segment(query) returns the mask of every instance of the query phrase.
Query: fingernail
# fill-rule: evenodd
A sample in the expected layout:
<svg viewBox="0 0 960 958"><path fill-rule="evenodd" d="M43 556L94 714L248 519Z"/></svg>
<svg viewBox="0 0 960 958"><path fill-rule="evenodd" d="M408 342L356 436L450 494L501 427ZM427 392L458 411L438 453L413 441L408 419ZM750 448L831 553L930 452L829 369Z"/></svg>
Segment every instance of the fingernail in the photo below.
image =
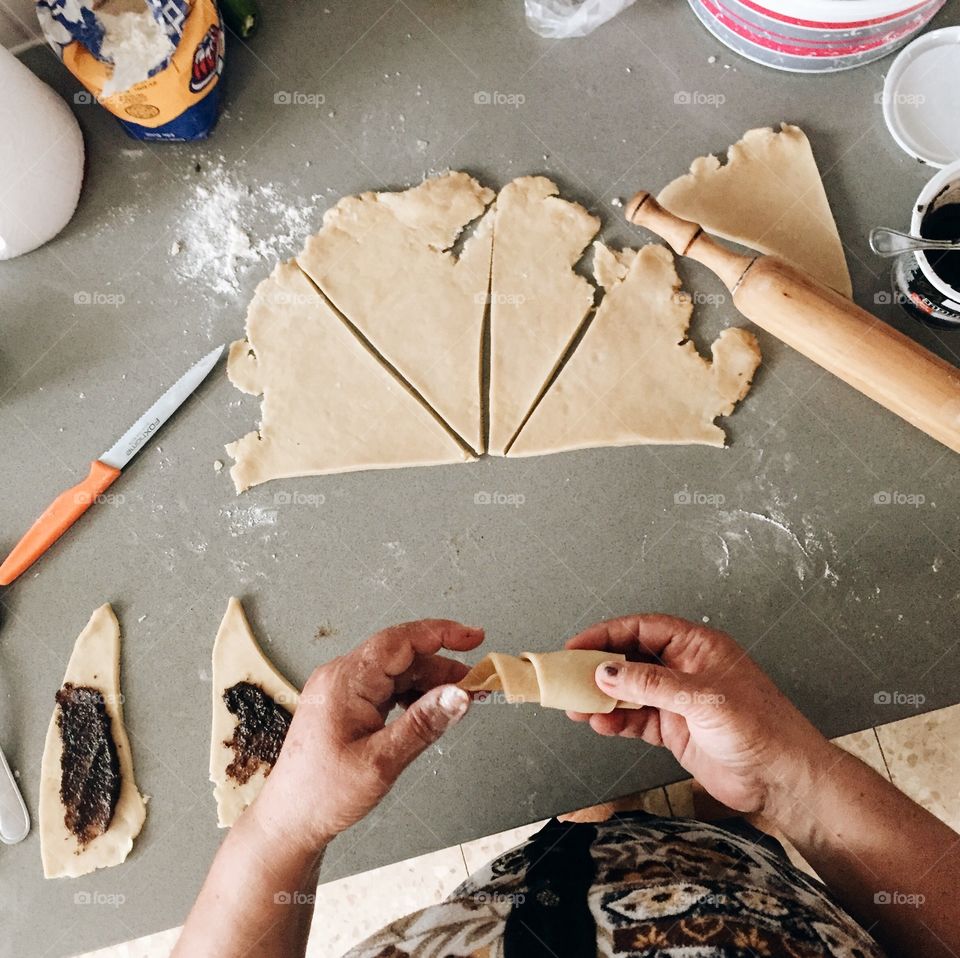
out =
<svg viewBox="0 0 960 958"><path fill-rule="evenodd" d="M616 679L620 670L620 666L613 663L605 663L600 666L598 670L604 680L611 681Z"/></svg>
<svg viewBox="0 0 960 958"><path fill-rule="evenodd" d="M469 704L469 696L466 691L456 686L451 685L444 688L441 692L439 698L439 708L450 717L455 718L463 715L466 711Z"/></svg>

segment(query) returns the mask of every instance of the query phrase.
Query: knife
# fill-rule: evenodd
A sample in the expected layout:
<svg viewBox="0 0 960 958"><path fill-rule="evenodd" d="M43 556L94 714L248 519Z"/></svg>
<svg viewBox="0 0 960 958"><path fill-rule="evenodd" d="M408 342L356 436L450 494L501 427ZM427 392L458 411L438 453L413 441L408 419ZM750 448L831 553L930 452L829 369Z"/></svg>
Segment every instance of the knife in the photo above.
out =
<svg viewBox="0 0 960 958"><path fill-rule="evenodd" d="M113 446L92 463L88 475L82 482L60 494L31 526L0 567L0 585L8 585L27 569L56 542L120 475L122 470L159 430L208 375L220 358L225 347L220 346L209 353L194 365L155 402Z"/></svg>

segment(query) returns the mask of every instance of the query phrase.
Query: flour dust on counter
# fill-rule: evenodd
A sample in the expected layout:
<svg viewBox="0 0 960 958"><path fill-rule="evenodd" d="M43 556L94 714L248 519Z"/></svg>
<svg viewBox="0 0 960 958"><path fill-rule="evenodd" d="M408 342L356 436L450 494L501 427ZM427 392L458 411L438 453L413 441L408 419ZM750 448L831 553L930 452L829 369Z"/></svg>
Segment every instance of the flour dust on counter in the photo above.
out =
<svg viewBox="0 0 960 958"><path fill-rule="evenodd" d="M281 187L271 182L248 184L243 179L242 164L228 167L223 157L212 162L204 158L195 158L193 171L186 179L194 181L177 236L170 249L174 272L183 279L195 281L217 296L231 296L238 293L243 276L257 264L289 254L309 231L315 220L317 196L285 198L290 186Z"/></svg>
<svg viewBox="0 0 960 958"><path fill-rule="evenodd" d="M577 348L507 451L510 456L536 455L563 450L642 443L725 445L725 432L713 420L730 413L748 391L761 357L756 337L744 329L725 329L712 345L712 363L703 358L687 335L693 308L690 296L682 293L670 250L656 244L616 252L600 243L595 244L594 273L605 294L592 321Z"/></svg>
<svg viewBox="0 0 960 958"><path fill-rule="evenodd" d="M146 802L135 782L131 751L123 720L123 698L120 685L120 627L110 605L98 607L75 643L47 732L40 773L39 830L44 877L74 877L124 862L145 820Z"/></svg>
<svg viewBox="0 0 960 958"><path fill-rule="evenodd" d="M783 123L779 132L769 128L751 129L727 151L727 163L722 165L714 154L694 159L689 172L666 185L657 197L662 206L676 215L700 224L705 231L788 261L849 298L853 291L842 244L810 143L800 127Z"/></svg>
<svg viewBox="0 0 960 958"><path fill-rule="evenodd" d="M299 692L281 674L264 654L254 636L239 600L231 598L215 639L212 662L212 716L210 762L210 779L213 784L220 827L230 827L259 792L277 759L299 699Z"/></svg>

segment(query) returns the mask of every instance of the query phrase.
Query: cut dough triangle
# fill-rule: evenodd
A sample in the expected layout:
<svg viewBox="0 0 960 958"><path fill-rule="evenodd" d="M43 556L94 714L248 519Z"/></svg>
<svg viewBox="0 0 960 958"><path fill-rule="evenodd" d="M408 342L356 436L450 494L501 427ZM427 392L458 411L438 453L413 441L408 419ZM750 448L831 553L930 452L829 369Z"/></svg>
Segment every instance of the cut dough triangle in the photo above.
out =
<svg viewBox="0 0 960 958"><path fill-rule="evenodd" d="M490 430L489 452L502 456L578 332L594 301L594 288L571 269L600 228L600 221L579 205L559 198L556 184L543 177L522 177L506 185L496 200L491 297L491 360L489 406Z"/></svg>
<svg viewBox="0 0 960 958"><path fill-rule="evenodd" d="M213 784L220 827L230 827L260 791L268 773L263 766L241 785L226 771L234 759L234 751L226 744L233 736L238 720L228 709L223 698L224 692L238 683L250 683L257 686L276 703L292 714L296 709L299 698L298 690L284 678L262 652L251 630L239 599L231 597L214 643L212 668L213 700L210 765L210 779Z"/></svg>
<svg viewBox="0 0 960 958"><path fill-rule="evenodd" d="M342 199L325 214L322 231L309 238L297 262L349 321L475 452L482 452L481 391L481 352L491 258L492 218L484 216L458 258L449 250L467 225L481 216L495 194L463 172L450 172L400 193L366 193Z"/></svg>
<svg viewBox="0 0 960 958"><path fill-rule="evenodd" d="M129 742L123 722L123 711L120 684L120 627L110 605L106 604L96 610L77 639L62 684L95 689L103 696L104 711L110 720L110 728L120 772L120 790L112 817L106 830L82 845L65 824L65 808L60 798L62 745L61 729L58 723L61 707L56 706L48 728L41 764L39 802L39 829L43 870L46 878L78 876L124 862L145 820L145 800L136 786Z"/></svg>
<svg viewBox="0 0 960 958"><path fill-rule="evenodd" d="M471 458L423 404L361 343L294 263L282 263L258 286L247 314L247 340L235 342L229 351L228 376L239 389L255 395L264 394L259 432L252 432L225 448L236 461L230 472L238 492L272 479L376 468L461 462Z"/></svg>
<svg viewBox="0 0 960 958"><path fill-rule="evenodd" d="M713 422L715 417L728 414L747 391L761 355L753 334L741 329L726 329L712 345L713 363L706 361L686 337L692 309L689 298L679 293L680 285L669 250L656 244L617 253L596 242L594 274L606 292L594 319L578 346L509 450L509 456L528 456L596 446L616 446L643 443L724 445L725 432Z"/></svg>
<svg viewBox="0 0 960 958"><path fill-rule="evenodd" d="M672 213L700 224L706 231L765 253L779 255L849 298L853 291L842 245L809 142L800 128L783 123L778 133L767 127L750 130L728 150L728 161L722 167L716 155L695 158L688 173L666 185L657 200Z"/></svg>

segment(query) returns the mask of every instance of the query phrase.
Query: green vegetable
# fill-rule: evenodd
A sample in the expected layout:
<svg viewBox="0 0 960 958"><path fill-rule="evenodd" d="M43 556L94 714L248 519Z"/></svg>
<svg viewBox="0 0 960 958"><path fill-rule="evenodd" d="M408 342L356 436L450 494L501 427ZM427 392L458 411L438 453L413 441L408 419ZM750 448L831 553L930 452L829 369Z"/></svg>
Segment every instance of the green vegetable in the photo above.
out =
<svg viewBox="0 0 960 958"><path fill-rule="evenodd" d="M227 27L233 32L243 39L251 37L257 30L260 18L260 10L257 0L220 0L220 9Z"/></svg>

